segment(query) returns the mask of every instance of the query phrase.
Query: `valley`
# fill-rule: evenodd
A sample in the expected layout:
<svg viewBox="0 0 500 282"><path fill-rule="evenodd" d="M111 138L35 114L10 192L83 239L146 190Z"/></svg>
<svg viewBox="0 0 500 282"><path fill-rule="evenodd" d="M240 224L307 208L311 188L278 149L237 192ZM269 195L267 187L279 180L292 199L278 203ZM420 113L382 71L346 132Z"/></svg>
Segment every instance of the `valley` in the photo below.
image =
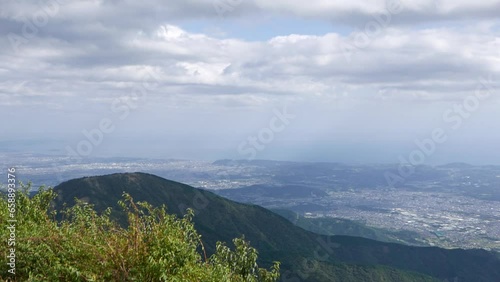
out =
<svg viewBox="0 0 500 282"><path fill-rule="evenodd" d="M404 183L392 188L387 184L384 173L397 170L397 165L352 165L333 163L304 163L269 161L245 161L223 160L213 162L203 161L118 158L86 159L80 163L70 163L65 156L18 154L4 154L9 163L18 162L19 177L23 180L33 180L34 187L45 184L54 186L65 180L85 176L122 172L144 171L211 191L236 201L256 204L271 209L288 209L308 218L322 218L343 219L374 228L384 230L389 234L396 234L395 239L407 244L453 248L481 248L500 251L500 210L498 206L500 199L500 166L474 166L463 164L455 164L434 167L428 166L417 167L414 173Z"/></svg>

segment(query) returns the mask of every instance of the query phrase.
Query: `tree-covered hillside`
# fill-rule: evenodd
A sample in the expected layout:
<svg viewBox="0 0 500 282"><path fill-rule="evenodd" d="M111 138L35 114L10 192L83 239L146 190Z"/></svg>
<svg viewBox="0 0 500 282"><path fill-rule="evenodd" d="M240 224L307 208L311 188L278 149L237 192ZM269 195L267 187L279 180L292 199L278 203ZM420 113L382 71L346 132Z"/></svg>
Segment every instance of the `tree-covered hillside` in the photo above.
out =
<svg viewBox="0 0 500 282"><path fill-rule="evenodd" d="M201 235L208 254L213 254L217 240L230 244L232 239L244 236L259 252L258 264L269 269L274 261L280 261L281 275L283 281L407 281L452 281L456 278L463 282L496 281L500 276L500 261L496 255L484 250L451 250L436 248L407 246L348 236L326 236L310 232L296 226L284 218L268 210L258 206L238 203L216 195L211 192L149 174L141 173L119 173L115 174L75 179L62 183L53 189L59 194L55 201L56 207L61 208L65 202L72 206L76 198L95 204L96 210L101 212L111 206L116 211L121 210L116 204L124 191L138 201L147 201L155 206L166 205L168 212L183 218L187 208L193 209L195 214L193 220L195 228ZM127 219L122 213L111 213L118 218Z"/></svg>
<svg viewBox="0 0 500 282"><path fill-rule="evenodd" d="M2 226L6 225L11 212L15 213L14 232L6 228L0 228L0 238L9 238L11 233L15 234L14 243L8 246L6 239L0 251L2 262L0 268L0 280L5 281L209 281L217 282L224 281L276 281L279 277L279 263L275 263L269 271L257 266L257 251L241 238L234 239L234 251L222 243L217 243L215 254L209 257L203 256L204 246L192 222L193 213L190 209L182 219L166 212L165 207L155 208L145 202L135 202L128 194L124 194L119 204L127 217L127 227L122 227L110 217L110 208L101 214L96 213L92 206L79 200L74 206L63 210L63 221L56 221L56 213L50 206L56 195L52 190L43 190L30 199L26 191L15 193L15 197L8 197L3 193L0 202L0 216ZM13 205L9 199L16 199ZM14 260L11 251L14 250Z"/></svg>

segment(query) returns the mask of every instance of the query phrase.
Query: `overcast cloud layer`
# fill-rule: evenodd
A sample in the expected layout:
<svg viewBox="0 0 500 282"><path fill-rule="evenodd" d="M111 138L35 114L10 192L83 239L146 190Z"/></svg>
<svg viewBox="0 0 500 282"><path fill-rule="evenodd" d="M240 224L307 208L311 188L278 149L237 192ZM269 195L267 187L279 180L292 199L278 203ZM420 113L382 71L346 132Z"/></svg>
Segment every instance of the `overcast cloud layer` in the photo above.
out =
<svg viewBox="0 0 500 282"><path fill-rule="evenodd" d="M92 148L91 156L120 155L206 159L250 157L242 149L248 137L258 135L285 106L294 117L283 130L273 132L273 139L257 150L257 158L359 162L398 162L398 155L406 156L415 149L415 140L429 138L435 128L443 128L449 138L428 157L427 162L467 161L477 163L499 163L500 155L498 148L500 137L498 92L500 71L500 1L367 1L266 1L262 0L170 1L22 1L6 0L0 6L0 68L1 138L6 150L25 150L37 142L37 152L66 152L68 146L76 149L79 142L86 139L82 131L98 128L102 119L111 120L113 131L103 134L103 140ZM459 126L455 106L470 102L479 89L490 93L460 115L462 121Z"/></svg>

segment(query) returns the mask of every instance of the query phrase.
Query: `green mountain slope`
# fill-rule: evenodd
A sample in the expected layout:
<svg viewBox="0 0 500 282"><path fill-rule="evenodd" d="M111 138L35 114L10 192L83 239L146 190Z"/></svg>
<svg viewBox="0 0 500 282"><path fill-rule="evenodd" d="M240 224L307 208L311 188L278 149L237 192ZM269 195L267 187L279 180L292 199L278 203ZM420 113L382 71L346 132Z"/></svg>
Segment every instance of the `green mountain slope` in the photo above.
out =
<svg viewBox="0 0 500 282"><path fill-rule="evenodd" d="M284 217L299 227L318 234L327 235L343 235L361 237L385 242L398 243L409 245L422 246L429 246L416 239L422 237L418 234L410 231L393 231L367 226L362 223L351 220L339 218L322 217L320 218L306 218L293 211L282 209L272 209L272 211Z"/></svg>
<svg viewBox="0 0 500 282"><path fill-rule="evenodd" d="M59 194L55 204L59 209L65 202L72 206L75 197L95 204L97 210L103 210L110 205L119 211L116 204L124 191L128 193L137 201L146 201L157 206L165 204L169 212L182 215L188 207L193 208L195 212L194 223L202 238L207 249L212 252L216 241L229 241L233 238L244 235L259 252L260 263L265 266L276 260L282 261L283 281L433 281L427 275L443 280L474 281L500 281L500 261L494 254L481 250L447 250L436 248L421 248L381 242L349 236L325 236L309 232L294 225L283 217L258 206L237 203L223 198L208 191L198 189L152 175L141 173L126 173L84 178L67 181L55 187L55 192ZM116 216L121 216L117 211Z"/></svg>

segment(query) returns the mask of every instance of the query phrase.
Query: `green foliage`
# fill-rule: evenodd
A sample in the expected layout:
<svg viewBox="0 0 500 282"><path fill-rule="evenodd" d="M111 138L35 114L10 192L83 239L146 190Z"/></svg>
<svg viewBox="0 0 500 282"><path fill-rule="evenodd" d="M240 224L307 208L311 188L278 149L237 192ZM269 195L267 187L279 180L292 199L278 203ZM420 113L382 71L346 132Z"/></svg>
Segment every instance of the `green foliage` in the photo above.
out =
<svg viewBox="0 0 500 282"><path fill-rule="evenodd" d="M242 238L237 238L233 240L235 247L235 251L233 251L222 242L217 242L216 253L211 258L211 263L214 265L223 265L221 266L229 265L232 270L232 278L228 281L277 281L279 277L279 262L275 262L272 268L272 272L258 267L257 262L257 256L258 258L257 250L253 248Z"/></svg>
<svg viewBox="0 0 500 282"><path fill-rule="evenodd" d="M145 202L134 202L131 196L125 193L119 204L127 216L128 220L126 228L121 226L111 217L111 208L98 215L93 206L81 201L63 211L61 221L56 220L56 213L51 206L51 202L57 197L52 189L43 189L31 198L27 195L28 187L17 193L16 230L16 276L7 273L9 267L6 263L8 248L5 241L0 251L3 260L0 267L0 280L9 281L176 281L254 281L273 282L279 280L279 263L275 263L270 270L259 268L257 264L257 251L242 239L234 239L235 249L231 249L221 243L217 243L216 252L209 258L200 254L205 252L202 241L193 224L193 211L189 210L183 218L167 213L165 206L156 208ZM0 203L0 224L5 227L8 216L7 199L3 194ZM10 231L3 227L0 231L1 238L8 238Z"/></svg>

